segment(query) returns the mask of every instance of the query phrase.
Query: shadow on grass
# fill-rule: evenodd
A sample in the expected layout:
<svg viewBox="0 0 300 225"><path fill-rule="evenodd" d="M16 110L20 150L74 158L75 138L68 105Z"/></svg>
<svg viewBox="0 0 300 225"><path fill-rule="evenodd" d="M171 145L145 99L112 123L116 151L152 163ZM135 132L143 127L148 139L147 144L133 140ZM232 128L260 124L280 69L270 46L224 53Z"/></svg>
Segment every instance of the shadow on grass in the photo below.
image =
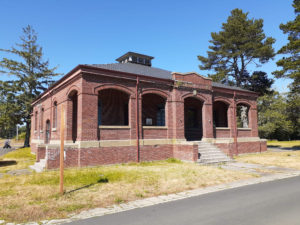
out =
<svg viewBox="0 0 300 225"><path fill-rule="evenodd" d="M95 183L94 183L80 187L69 191L64 194L69 194L83 189L88 188L96 184L101 183L107 183L109 182L108 178L104 177L102 177Z"/></svg>
<svg viewBox="0 0 300 225"><path fill-rule="evenodd" d="M15 165L18 163L14 160L7 160L3 161L0 161L0 167L11 166L11 165Z"/></svg>
<svg viewBox="0 0 300 225"><path fill-rule="evenodd" d="M295 146L291 147L282 147L278 145L267 145L268 148L274 148L282 150L298 151L300 150L300 145Z"/></svg>

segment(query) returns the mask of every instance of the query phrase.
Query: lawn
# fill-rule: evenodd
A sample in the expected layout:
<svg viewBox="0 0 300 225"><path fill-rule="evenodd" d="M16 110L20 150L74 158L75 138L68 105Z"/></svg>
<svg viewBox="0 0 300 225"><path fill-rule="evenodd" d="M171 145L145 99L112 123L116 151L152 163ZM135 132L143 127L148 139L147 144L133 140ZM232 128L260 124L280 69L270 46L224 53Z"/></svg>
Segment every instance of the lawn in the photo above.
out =
<svg viewBox="0 0 300 225"><path fill-rule="evenodd" d="M272 140L268 140L267 143L268 147L273 147L277 146L275 147L290 148L294 148L299 147L300 149L300 140L288 141L282 141Z"/></svg>
<svg viewBox="0 0 300 225"><path fill-rule="evenodd" d="M254 175L235 171L229 171L216 167L202 166L192 163L185 163L175 159L169 159L163 161L125 164L121 165L102 166L90 168L74 168L65 170L65 188L66 194L62 196L58 195L59 171L55 170L38 173L34 173L30 175L13 176L7 175L0 179L0 219L17 222L38 221L45 219L62 218L66 217L71 213L77 213L83 210L99 207L104 207L125 202L148 197L167 194L224 183L230 182L241 179L245 179L254 177ZM26 155L28 161L33 157ZM21 153L16 158L20 157ZM23 155L21 158L25 159Z"/></svg>
<svg viewBox="0 0 300 225"><path fill-rule="evenodd" d="M31 148L23 148L7 153L6 155L0 156L0 173L5 173L11 170L16 170L28 168L29 165L33 165L35 161L36 158L35 155L31 154L30 149ZM13 165L5 166L5 165L7 164L11 164Z"/></svg>
<svg viewBox="0 0 300 225"><path fill-rule="evenodd" d="M271 165L288 168L299 169L300 171L300 151L296 151L278 152L266 151L268 152L253 154L249 154L241 155L235 158L238 161L242 162L259 164L271 166Z"/></svg>

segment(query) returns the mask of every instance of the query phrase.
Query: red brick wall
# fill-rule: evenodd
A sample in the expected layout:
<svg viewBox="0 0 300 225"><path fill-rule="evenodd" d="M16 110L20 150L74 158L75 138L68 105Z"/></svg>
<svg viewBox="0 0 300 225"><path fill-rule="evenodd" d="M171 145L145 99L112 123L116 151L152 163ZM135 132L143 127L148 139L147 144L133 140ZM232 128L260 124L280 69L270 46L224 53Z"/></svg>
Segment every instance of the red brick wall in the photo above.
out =
<svg viewBox="0 0 300 225"><path fill-rule="evenodd" d="M230 138L231 136L231 130L229 129L216 129L214 130L215 134L214 137L219 138Z"/></svg>
<svg viewBox="0 0 300 225"><path fill-rule="evenodd" d="M126 140L131 139L131 137L130 128L124 128L120 129L112 128L100 128L99 130L99 134L100 140Z"/></svg>
<svg viewBox="0 0 300 225"><path fill-rule="evenodd" d="M174 157L173 156L173 150L172 145L159 145L149 146L145 145L140 147L140 160L143 161L147 161L162 160L166 159Z"/></svg>
<svg viewBox="0 0 300 225"><path fill-rule="evenodd" d="M173 148L173 157L181 160L190 161L197 161L198 157L198 145L196 144L192 145L175 145Z"/></svg>
<svg viewBox="0 0 300 225"><path fill-rule="evenodd" d="M230 156L238 154L252 153L261 152L267 151L267 146L266 141L262 141L252 142L248 141L250 142L238 142L237 148L238 146L238 150L239 151L235 152L235 144L233 143L228 144L226 143L217 143L216 146L220 148L223 152Z"/></svg>
<svg viewBox="0 0 300 225"><path fill-rule="evenodd" d="M166 139L168 136L167 131L168 133L167 129L151 129L143 128L142 138L145 139Z"/></svg>
<svg viewBox="0 0 300 225"><path fill-rule="evenodd" d="M41 160L39 159L44 159L45 157L46 152L46 148L44 147L39 147L37 148L36 157L36 161L38 162Z"/></svg>

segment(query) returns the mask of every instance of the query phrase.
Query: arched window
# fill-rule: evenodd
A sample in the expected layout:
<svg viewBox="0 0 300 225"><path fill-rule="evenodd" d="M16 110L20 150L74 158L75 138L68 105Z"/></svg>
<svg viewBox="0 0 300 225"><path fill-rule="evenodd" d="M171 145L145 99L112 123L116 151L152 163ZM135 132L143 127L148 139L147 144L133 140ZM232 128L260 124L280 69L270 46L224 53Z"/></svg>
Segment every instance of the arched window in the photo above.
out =
<svg viewBox="0 0 300 225"><path fill-rule="evenodd" d="M99 90L98 105L98 126L103 125L122 126L127 126L129 123L129 112L128 114L129 95L125 92L114 89L105 89L100 91Z"/></svg>
<svg viewBox="0 0 300 225"><path fill-rule="evenodd" d="M217 101L213 103L213 116L214 126L217 127L228 127L228 104L225 103L220 101Z"/></svg>
<svg viewBox="0 0 300 225"><path fill-rule="evenodd" d="M37 130L38 122L38 113L39 112L35 111L35 119L34 123L35 121L34 128L36 130Z"/></svg>
<svg viewBox="0 0 300 225"><path fill-rule="evenodd" d="M41 109L40 120L40 130L43 130L43 120L44 112L44 108Z"/></svg>
<svg viewBox="0 0 300 225"><path fill-rule="evenodd" d="M53 128L57 128L57 102L55 101L53 105Z"/></svg>
<svg viewBox="0 0 300 225"><path fill-rule="evenodd" d="M46 127L45 138L45 142L47 145L50 141L50 120L47 120L46 123Z"/></svg>
<svg viewBox="0 0 300 225"><path fill-rule="evenodd" d="M240 128L249 128L249 118L248 113L249 115L249 109L250 107L248 105L241 103L237 105L237 110L236 114L237 118L237 127Z"/></svg>
<svg viewBox="0 0 300 225"><path fill-rule="evenodd" d="M160 95L149 93L151 94L144 94L142 97L142 120L143 126L165 126L165 110L166 100L162 97Z"/></svg>

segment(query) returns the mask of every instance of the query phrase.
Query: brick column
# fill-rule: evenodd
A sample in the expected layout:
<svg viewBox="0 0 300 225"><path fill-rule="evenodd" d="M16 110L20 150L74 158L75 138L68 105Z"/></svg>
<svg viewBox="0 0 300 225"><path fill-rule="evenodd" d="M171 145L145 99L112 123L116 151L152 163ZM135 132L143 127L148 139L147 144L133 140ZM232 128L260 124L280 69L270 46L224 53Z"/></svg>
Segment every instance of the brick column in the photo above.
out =
<svg viewBox="0 0 300 225"><path fill-rule="evenodd" d="M78 109L77 140L84 141L94 141L98 140L98 134L97 136L98 128L98 95L92 94L80 94L78 97Z"/></svg>
<svg viewBox="0 0 300 225"><path fill-rule="evenodd" d="M250 111L248 114L249 118L249 123L251 130L251 136L254 137L258 137L258 119L257 110L256 106L254 109L254 107L252 108L251 106Z"/></svg>
<svg viewBox="0 0 300 225"><path fill-rule="evenodd" d="M136 98L134 97L130 97L129 102L129 125L131 129L130 130L130 139L131 139L135 140L136 138Z"/></svg>
<svg viewBox="0 0 300 225"><path fill-rule="evenodd" d="M203 138L213 138L213 119L212 104L210 103L205 103L203 104L202 115L202 120L203 134Z"/></svg>
<svg viewBox="0 0 300 225"><path fill-rule="evenodd" d="M66 103L62 103L62 104L58 106L58 125L58 129L60 129L61 113L61 106L64 105L65 117L65 125L66 123L65 130L65 140L71 141L72 139L72 124L73 114L72 112L73 108L73 104L70 98L67 98Z"/></svg>
<svg viewBox="0 0 300 225"><path fill-rule="evenodd" d="M173 111L173 138L176 139L185 139L184 128L184 101L174 101L171 103L173 107L172 113Z"/></svg>

